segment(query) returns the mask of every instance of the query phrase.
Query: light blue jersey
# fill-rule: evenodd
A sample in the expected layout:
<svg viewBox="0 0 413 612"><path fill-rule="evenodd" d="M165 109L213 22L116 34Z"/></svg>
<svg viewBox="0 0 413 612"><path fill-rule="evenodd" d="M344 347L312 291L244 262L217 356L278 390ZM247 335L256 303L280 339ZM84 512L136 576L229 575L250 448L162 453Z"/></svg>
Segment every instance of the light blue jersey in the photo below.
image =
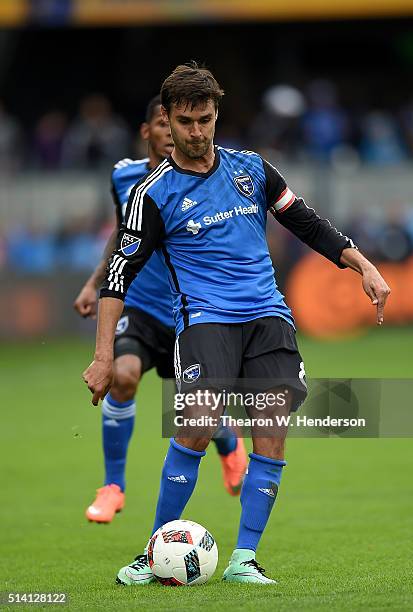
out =
<svg viewBox="0 0 413 612"><path fill-rule="evenodd" d="M125 297L125 305L137 308L144 311L157 319L163 324L169 327L174 327L174 321L172 313L173 303L168 278L167 268L158 255L154 253L137 279L132 282ZM117 163L112 174L112 191L119 221L123 222L129 195L132 189L150 170L148 164L150 160L146 158L139 160L124 159Z"/></svg>
<svg viewBox="0 0 413 612"><path fill-rule="evenodd" d="M123 299L130 284L156 250L161 253L168 268L173 297L174 313L177 335L190 325L205 323L240 323L267 316L281 317L294 326L291 312L277 287L266 238L267 211L271 212L278 221L311 247L342 268L341 255L344 248L354 247L352 241L332 227L329 221L321 218L288 188L284 179L273 166L254 153L216 147L214 164L206 174L182 169L169 157L131 190L125 215L125 222L119 235L117 247L110 260L106 279L102 287L101 296Z"/></svg>
<svg viewBox="0 0 413 612"><path fill-rule="evenodd" d="M208 173L199 173L180 169L171 158L163 162L131 191L125 217L125 223L116 254L112 258L109 276L101 294L122 298L125 287L156 249L161 252L169 271L177 335L189 325L204 323L240 323L267 316L279 316L293 324L292 315L276 285L273 268L266 239L267 209L278 199L291 199L283 178L270 166L275 176L276 188L269 202L269 191L274 191L273 184L269 180L261 156L250 152L241 152L215 147L215 164ZM148 273L147 264L140 275Z"/></svg>

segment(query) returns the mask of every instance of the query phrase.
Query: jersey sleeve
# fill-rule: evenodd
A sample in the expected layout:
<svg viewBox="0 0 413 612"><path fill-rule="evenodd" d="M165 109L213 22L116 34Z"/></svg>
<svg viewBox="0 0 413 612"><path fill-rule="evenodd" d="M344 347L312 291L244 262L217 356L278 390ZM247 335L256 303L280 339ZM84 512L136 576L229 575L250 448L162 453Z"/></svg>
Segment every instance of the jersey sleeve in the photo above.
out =
<svg viewBox="0 0 413 612"><path fill-rule="evenodd" d="M307 206L302 198L298 197L290 190L281 174L269 163L263 160L264 170L266 177L266 195L268 208L278 222L289 230L303 242L341 268L346 268L340 261L341 253L346 248L357 248L351 239L344 235L331 225L330 221L319 216L314 209Z"/></svg>
<svg viewBox="0 0 413 612"><path fill-rule="evenodd" d="M264 159L262 159L265 176L265 182L266 188L265 188L267 208L269 210L283 211L287 209L290 204L294 201L295 197L294 193L289 189L283 176L279 173L277 169Z"/></svg>
<svg viewBox="0 0 413 612"><path fill-rule="evenodd" d="M165 232L164 224L159 210L153 199L147 194L141 197L137 195L138 184L134 188L129 197L124 223L120 227L118 234L116 248L108 263L105 279L100 290L100 297L112 297L124 300L129 286L151 256L154 251L162 242ZM132 219L131 223L125 220Z"/></svg>

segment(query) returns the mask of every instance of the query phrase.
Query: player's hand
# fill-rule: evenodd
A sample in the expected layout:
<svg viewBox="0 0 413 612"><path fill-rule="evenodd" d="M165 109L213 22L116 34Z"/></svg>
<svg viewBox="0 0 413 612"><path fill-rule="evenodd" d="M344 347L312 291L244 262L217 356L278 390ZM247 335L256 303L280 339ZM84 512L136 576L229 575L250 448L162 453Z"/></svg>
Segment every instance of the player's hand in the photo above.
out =
<svg viewBox="0 0 413 612"><path fill-rule="evenodd" d="M373 265L363 272L362 281L364 291L368 295L372 302L377 308L377 325L382 325L384 318L384 307L387 299L390 293L390 289L389 287L377 269Z"/></svg>
<svg viewBox="0 0 413 612"><path fill-rule="evenodd" d="M90 284L86 284L80 292L73 305L74 309L84 318L91 317L92 319L96 319L97 309L97 296L96 289L92 286Z"/></svg>
<svg viewBox="0 0 413 612"><path fill-rule="evenodd" d="M93 405L97 406L100 399L103 399L112 385L113 377L113 361L111 360L106 361L94 360L87 369L83 372L83 379L93 395L92 402Z"/></svg>

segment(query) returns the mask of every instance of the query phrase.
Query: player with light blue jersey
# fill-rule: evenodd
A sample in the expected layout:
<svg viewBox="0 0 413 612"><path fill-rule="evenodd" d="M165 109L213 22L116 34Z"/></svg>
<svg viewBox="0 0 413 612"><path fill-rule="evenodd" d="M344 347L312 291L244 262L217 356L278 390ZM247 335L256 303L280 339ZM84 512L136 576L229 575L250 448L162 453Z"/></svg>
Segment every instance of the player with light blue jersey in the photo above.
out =
<svg viewBox="0 0 413 612"><path fill-rule="evenodd" d="M104 399L102 407L103 448L105 461L105 485L98 490L96 499L86 510L87 519L94 522L111 522L116 512L124 508L125 472L128 446L133 431L136 409L135 395L141 376L154 366L161 378L174 378L174 352L175 336L172 301L167 268L158 254L154 253L137 279L129 286L125 299L125 307L117 327L114 345L114 383L111 390ZM160 100L158 95L148 105L146 120L141 129L141 135L148 143L149 157L139 160L124 159L117 163L112 173L112 196L116 208L117 228L109 242L106 251L113 251L118 231L124 221L124 216L129 195L134 185L159 164L172 150L172 141L168 124L162 120L160 113ZM239 495L246 466L246 456L244 444L229 427L221 427L214 440L220 458L225 488L232 495ZM82 316L92 316L96 303L96 287L102 282L108 259L104 256L103 260L86 284L75 303L75 307Z"/></svg>
<svg viewBox="0 0 413 612"><path fill-rule="evenodd" d="M265 235L267 209L259 203L267 198L268 176L276 173L260 156L250 152L240 152L216 147L214 166L203 176L194 172L182 172L172 158L165 160L151 177L135 190L125 228L144 228L145 220L140 218L140 210L153 207L152 224L157 219L159 233L166 233L160 252L171 272L177 336L188 326L203 323L240 323L267 316L278 316L293 324L291 312L277 287ZM279 192L286 188L281 178L277 179L280 183ZM290 191L282 197L287 201L293 197ZM140 257L145 257L145 252L140 245Z"/></svg>
<svg viewBox="0 0 413 612"><path fill-rule="evenodd" d="M84 379L93 395L95 405L111 384L111 344L127 288L155 250L161 253L167 266L174 299L174 312L177 334L175 353L175 371L184 399L196 397L196 404L184 403L182 425L170 446L163 468L153 530L154 534L163 525L180 517L196 485L199 465L223 411L223 402L211 409L210 396L232 388L235 382L260 397L260 404L243 402L250 418L253 447L241 494L241 513L237 544L223 577L225 581L265 585L274 583L256 561L256 550L276 500L285 461L285 440L289 413L298 408L307 393L304 366L297 346L292 315L275 283L265 232L267 211L304 242L340 267L351 267L362 275L363 288L377 308L378 323L382 322L384 305L389 289L377 269L360 254L350 239L343 235L292 192L279 172L259 155L246 151L241 152L215 147L213 141L219 102L223 93L211 72L193 63L177 67L164 82L161 90L162 116L169 122L174 145L172 155L134 187L130 195L123 225L101 290L100 319L97 334L95 360L84 373ZM150 570L150 555L144 554L118 572L117 582L127 585L149 584L154 578ZM196 575L196 562L191 555L190 575ZM210 418L199 424L195 416ZM170 583L176 578L164 577Z"/></svg>
<svg viewBox="0 0 413 612"><path fill-rule="evenodd" d="M130 285L125 300L125 306L142 310L154 317L167 327L174 328L174 321L172 311L172 301L167 269L157 254L155 252L148 262L139 278ZM116 208L119 228L123 222L129 195L134 185L142 179L152 169L149 158L138 160L125 159L117 163L112 174L112 193Z"/></svg>

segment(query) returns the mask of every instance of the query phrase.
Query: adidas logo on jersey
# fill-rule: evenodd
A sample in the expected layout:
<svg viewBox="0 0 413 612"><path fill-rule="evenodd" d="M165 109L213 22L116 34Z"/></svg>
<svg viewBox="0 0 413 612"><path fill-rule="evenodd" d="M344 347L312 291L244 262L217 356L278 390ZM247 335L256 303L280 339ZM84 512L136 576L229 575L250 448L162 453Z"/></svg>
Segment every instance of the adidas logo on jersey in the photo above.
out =
<svg viewBox="0 0 413 612"><path fill-rule="evenodd" d="M273 489L263 488L258 488L259 491L272 498L275 498L275 494Z"/></svg>
<svg viewBox="0 0 413 612"><path fill-rule="evenodd" d="M182 212L184 212L197 204L197 201L194 201L186 197L185 197L182 204L181 208Z"/></svg>
<svg viewBox="0 0 413 612"><path fill-rule="evenodd" d="M194 235L198 234L198 233L201 228L202 227L200 223L196 222L192 219L187 223L186 229Z"/></svg>
<svg viewBox="0 0 413 612"><path fill-rule="evenodd" d="M181 476L168 476L168 480L175 482L183 483L184 484L188 482L184 475L179 475Z"/></svg>

